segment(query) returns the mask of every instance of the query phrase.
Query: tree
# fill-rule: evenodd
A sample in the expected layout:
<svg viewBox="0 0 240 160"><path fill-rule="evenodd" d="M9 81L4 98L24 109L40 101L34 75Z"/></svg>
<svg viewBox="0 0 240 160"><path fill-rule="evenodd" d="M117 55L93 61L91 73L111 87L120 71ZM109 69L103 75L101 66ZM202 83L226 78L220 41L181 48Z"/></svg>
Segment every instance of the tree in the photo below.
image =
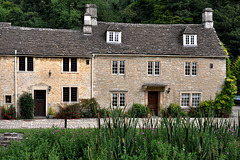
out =
<svg viewBox="0 0 240 160"><path fill-rule="evenodd" d="M237 60L233 65L232 69L232 73L237 79L237 85L238 89L237 94L240 94L240 57L239 55Z"/></svg>

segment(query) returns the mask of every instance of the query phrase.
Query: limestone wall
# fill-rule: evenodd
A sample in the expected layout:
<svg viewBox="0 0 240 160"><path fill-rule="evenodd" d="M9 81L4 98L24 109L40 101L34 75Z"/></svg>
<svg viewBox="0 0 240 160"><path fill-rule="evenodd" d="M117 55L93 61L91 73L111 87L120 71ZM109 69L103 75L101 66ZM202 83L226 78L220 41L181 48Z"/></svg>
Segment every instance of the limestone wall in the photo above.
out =
<svg viewBox="0 0 240 160"><path fill-rule="evenodd" d="M67 72L69 73L63 73L62 68L62 64L63 58L46 58L34 57L34 71L19 71L17 66L17 80L18 98L24 91L34 93L34 89L40 89L47 90L47 100L46 104L47 108L47 114L50 104L53 108L53 112L58 110L58 104L62 103L62 87L78 87L78 99L83 98L90 98L91 94L91 60L89 65L86 64L86 59L80 58L77 59L77 73ZM2 104L6 103L5 102L4 98L6 94L14 95L14 57L1 57L1 63L2 61L1 67L4 69L1 69L0 98ZM14 96L12 96L12 103L14 106ZM51 90L49 93L48 90L49 86L51 86ZM49 76L49 72L51 72L51 76Z"/></svg>
<svg viewBox="0 0 240 160"><path fill-rule="evenodd" d="M111 96L112 90L122 90L126 91L126 103L128 107L131 107L133 103L139 103L147 105L147 98L143 86L144 83L162 83L167 84L163 93L162 105L163 108L167 107L171 103L176 103L180 104L180 95L182 92L186 92L190 93L193 92L201 93L201 100L207 100L215 98L216 93L220 92L226 75L225 71L226 65L224 58L220 59L208 58L184 58L162 57L137 57L132 56L126 57L122 56L118 57L104 56L97 56L94 60L94 77L93 75L94 84L93 85L94 95L102 107L109 107L111 103ZM125 60L125 75L112 75L111 70L111 62L114 60ZM148 61L160 61L160 76L148 76L147 71L147 65ZM185 76L185 62L198 62L198 69L197 76ZM213 68L210 68L210 63L213 63ZM170 92L166 93L168 88L170 88Z"/></svg>

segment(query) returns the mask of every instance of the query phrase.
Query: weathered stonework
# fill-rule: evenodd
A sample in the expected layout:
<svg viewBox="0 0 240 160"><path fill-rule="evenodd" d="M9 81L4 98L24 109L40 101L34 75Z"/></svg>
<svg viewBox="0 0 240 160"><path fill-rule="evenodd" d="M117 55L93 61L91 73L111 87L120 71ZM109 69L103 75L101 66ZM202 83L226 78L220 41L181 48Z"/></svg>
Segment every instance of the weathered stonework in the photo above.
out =
<svg viewBox="0 0 240 160"><path fill-rule="evenodd" d="M35 57L33 64L34 71L19 71L17 64L17 85L18 97L24 92L29 92L34 94L34 89L39 90L46 90L47 94L46 99L46 115L48 112L50 104L53 108L54 113L58 110L58 104L62 103L62 87L73 87L73 86L78 88L78 99L85 98L90 98L91 92L91 60L89 65L86 64L86 59L78 58L77 63L78 64L77 73L67 72L69 73L62 73L62 64L63 58L45 58ZM3 69L1 70L0 97L1 102L6 105L4 100L5 94L12 95L12 104L15 105L14 102L14 57L1 57L1 60ZM51 86L51 90L49 93L49 86ZM51 76L48 75L51 70ZM19 112L19 105L18 110Z"/></svg>
<svg viewBox="0 0 240 160"><path fill-rule="evenodd" d="M102 107L109 107L111 103L111 90L122 90L126 91L126 101L127 107L131 107L133 103L139 103L147 105L147 95L144 90L143 84L148 83L162 83L167 85L161 93L162 97L159 104L164 108L168 107L170 103L175 103L180 104L180 94L183 92L192 93L201 93L201 100L215 99L216 93L220 92L224 83L226 66L225 58L194 58L160 57L122 56L117 57L115 56L97 56L94 60L94 74L93 78L94 82L93 86L94 94L98 101ZM125 60L125 75L112 75L111 70L111 64L112 60ZM147 65L148 61L160 61L160 76L148 76L147 71ZM185 62L198 62L198 69L197 76L185 76ZM214 67L210 69L210 63L212 63ZM170 88L170 92L167 93L168 88Z"/></svg>

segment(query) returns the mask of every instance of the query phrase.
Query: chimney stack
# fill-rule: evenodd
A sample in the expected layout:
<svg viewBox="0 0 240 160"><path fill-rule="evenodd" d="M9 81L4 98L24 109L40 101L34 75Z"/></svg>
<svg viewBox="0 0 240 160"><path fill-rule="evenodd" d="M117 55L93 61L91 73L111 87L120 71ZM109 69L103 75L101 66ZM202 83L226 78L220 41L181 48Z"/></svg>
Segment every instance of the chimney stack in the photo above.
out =
<svg viewBox="0 0 240 160"><path fill-rule="evenodd" d="M213 28L213 9L211 8L205 8L202 12L202 22L204 26L204 28Z"/></svg>
<svg viewBox="0 0 240 160"><path fill-rule="evenodd" d="M97 26L97 8L96 4L86 4L86 13L84 15L84 23L83 30L84 34L91 35L92 33L92 26Z"/></svg>

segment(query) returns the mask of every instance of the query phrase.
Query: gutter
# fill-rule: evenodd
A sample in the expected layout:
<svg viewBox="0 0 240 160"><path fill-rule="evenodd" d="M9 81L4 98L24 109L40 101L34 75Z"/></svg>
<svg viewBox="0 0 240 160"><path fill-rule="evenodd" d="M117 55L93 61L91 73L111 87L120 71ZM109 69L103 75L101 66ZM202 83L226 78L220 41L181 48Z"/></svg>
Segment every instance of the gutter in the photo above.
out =
<svg viewBox="0 0 240 160"><path fill-rule="evenodd" d="M140 54L113 54L115 53L109 54L102 54L100 53L95 55L94 53L94 56L109 56L107 57L111 56L128 57L137 57L135 56L144 57L168 57L183 58L226 58L230 56L199 56L183 55L156 55Z"/></svg>
<svg viewBox="0 0 240 160"><path fill-rule="evenodd" d="M18 109L17 102L17 50L15 50L15 62L14 60L15 64L14 67L15 71L14 75L15 81L14 79L15 83L14 85L15 87L15 103L16 117L17 117L18 110L17 107Z"/></svg>
<svg viewBox="0 0 240 160"><path fill-rule="evenodd" d="M95 54L93 54L92 57L92 72L91 76L92 74L91 81L92 81L91 84L91 98L93 98L94 97L93 92L93 80L94 66L94 62Z"/></svg>

